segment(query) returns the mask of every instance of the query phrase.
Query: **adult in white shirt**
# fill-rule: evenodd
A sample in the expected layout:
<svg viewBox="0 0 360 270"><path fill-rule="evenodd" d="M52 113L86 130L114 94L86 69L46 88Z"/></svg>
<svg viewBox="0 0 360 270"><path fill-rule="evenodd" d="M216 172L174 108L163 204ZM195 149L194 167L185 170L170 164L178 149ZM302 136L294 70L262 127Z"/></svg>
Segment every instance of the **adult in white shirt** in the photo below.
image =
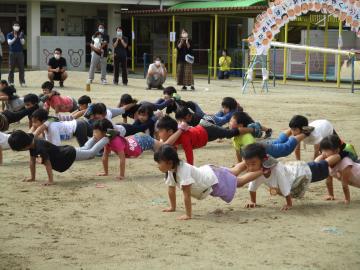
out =
<svg viewBox="0 0 360 270"><path fill-rule="evenodd" d="M162 62L161 61L160 57L156 57L154 63L150 64L148 69L147 78L146 77L148 89L149 90L152 88L163 89L163 85L165 81L167 76L167 72L166 68Z"/></svg>

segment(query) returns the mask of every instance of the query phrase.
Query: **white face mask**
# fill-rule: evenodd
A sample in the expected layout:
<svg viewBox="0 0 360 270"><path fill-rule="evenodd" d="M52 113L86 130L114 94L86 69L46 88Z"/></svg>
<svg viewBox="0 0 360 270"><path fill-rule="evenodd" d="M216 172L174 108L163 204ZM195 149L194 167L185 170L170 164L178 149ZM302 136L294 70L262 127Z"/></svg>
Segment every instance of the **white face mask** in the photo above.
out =
<svg viewBox="0 0 360 270"><path fill-rule="evenodd" d="M20 26L13 26L13 30L17 32L18 31L20 30Z"/></svg>
<svg viewBox="0 0 360 270"><path fill-rule="evenodd" d="M98 30L100 33L104 33L104 28L98 28Z"/></svg>
<svg viewBox="0 0 360 270"><path fill-rule="evenodd" d="M156 60L155 63L155 65L160 66L161 62L160 60Z"/></svg>
<svg viewBox="0 0 360 270"><path fill-rule="evenodd" d="M118 37L122 37L122 31L117 31L117 35Z"/></svg>
<svg viewBox="0 0 360 270"><path fill-rule="evenodd" d="M188 33L182 33L182 37L184 38L188 38Z"/></svg>
<svg viewBox="0 0 360 270"><path fill-rule="evenodd" d="M60 57L60 54L54 54L55 59L58 59L56 60L60 59L61 55Z"/></svg>

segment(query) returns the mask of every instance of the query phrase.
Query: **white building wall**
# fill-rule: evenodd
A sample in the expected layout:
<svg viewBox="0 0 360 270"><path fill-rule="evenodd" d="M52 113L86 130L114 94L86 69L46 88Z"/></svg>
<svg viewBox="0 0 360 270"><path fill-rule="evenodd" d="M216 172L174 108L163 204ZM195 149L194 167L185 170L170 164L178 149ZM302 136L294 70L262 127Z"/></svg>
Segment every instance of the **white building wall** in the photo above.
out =
<svg viewBox="0 0 360 270"><path fill-rule="evenodd" d="M39 57L38 53L39 49L39 42L38 38L40 35L40 3L38 0L37 2L33 1L34 2L29 3L27 7L27 34L26 32L27 38L27 61L28 65L32 68L38 68L39 64Z"/></svg>

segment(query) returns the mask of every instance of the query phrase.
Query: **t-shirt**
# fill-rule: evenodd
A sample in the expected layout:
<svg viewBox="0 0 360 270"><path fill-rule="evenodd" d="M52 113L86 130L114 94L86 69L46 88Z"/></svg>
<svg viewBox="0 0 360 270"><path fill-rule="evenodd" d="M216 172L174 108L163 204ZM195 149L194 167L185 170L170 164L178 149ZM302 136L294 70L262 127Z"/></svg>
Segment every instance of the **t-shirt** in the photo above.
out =
<svg viewBox="0 0 360 270"><path fill-rule="evenodd" d="M225 56L227 57L221 56L219 59L220 72L221 71L228 71L230 70L231 58L230 56Z"/></svg>
<svg viewBox="0 0 360 270"><path fill-rule="evenodd" d="M8 139L10 136L11 135L6 133L0 132L0 148L2 148L4 150L11 148L10 147L8 143Z"/></svg>
<svg viewBox="0 0 360 270"><path fill-rule="evenodd" d="M233 137L232 140L233 145L235 149L235 150L240 151L242 147L256 142L255 138L249 133L247 133L245 134Z"/></svg>
<svg viewBox="0 0 360 270"><path fill-rule="evenodd" d="M189 38L188 41L190 45L190 48L188 48L185 42L183 42L181 48L178 47L178 44L179 40L176 44L176 48L178 52L177 57L177 61L178 63L182 63L186 62L185 60L185 56L188 54L192 55L192 42Z"/></svg>
<svg viewBox="0 0 360 270"><path fill-rule="evenodd" d="M195 126L197 127L192 127L188 130L182 133L178 140L175 143L175 145L181 145L185 153L187 161L190 164L194 164L193 149L204 147L207 144L208 140L208 134L205 128L201 126Z"/></svg>
<svg viewBox="0 0 360 270"><path fill-rule="evenodd" d="M261 184L265 183L269 188L274 188L285 197L289 195L291 190L292 185L298 178L305 177L311 181L312 174L310 169L306 162L300 161L291 162L285 163L280 162L271 169L271 175L267 178L263 175L259 177L255 180L250 183L248 187L249 191L255 192Z"/></svg>
<svg viewBox="0 0 360 270"><path fill-rule="evenodd" d="M102 48L103 50L103 54L101 54L105 57L109 56L108 55L108 46L109 42L110 38L109 40L109 35L101 33L100 34L101 43L102 45L105 41L107 45ZM94 40L95 36L93 36L91 42L91 44L94 44Z"/></svg>
<svg viewBox="0 0 360 270"><path fill-rule="evenodd" d="M335 167L331 168L330 169L330 175L336 177L337 177L337 173L338 173L345 169L349 166L351 166L351 176L349 180L349 184L356 187L360 188L360 164L353 161L350 158L346 157L345 156Z"/></svg>
<svg viewBox="0 0 360 270"><path fill-rule="evenodd" d="M61 141L68 140L70 140L75 132L77 125L77 120L70 120L72 121L56 122L47 121L44 123L46 127L47 125L47 132L45 132L45 138L53 144L58 146L61 145Z"/></svg>
<svg viewBox="0 0 360 270"><path fill-rule="evenodd" d="M114 138L105 146L108 151L112 151L116 153L123 152L124 152L126 157L129 158L134 158L140 156L142 152L141 148L137 141L135 140L134 136L124 137L117 136Z"/></svg>
<svg viewBox="0 0 360 270"><path fill-rule="evenodd" d="M55 107L60 106L59 108L60 108L59 112L71 112L74 108L74 100L70 97L67 96L53 95L45 102L44 107L45 109L49 109L50 107L54 109Z"/></svg>
<svg viewBox="0 0 360 270"><path fill-rule="evenodd" d="M218 179L212 169L209 165L205 165L200 167L195 167L185 162L181 161L179 165L176 170L176 179L174 179L174 175L172 171L169 171L165 180L165 183L169 186L177 186L181 188L183 186L191 185L191 196L196 198L201 199L205 198L208 194L210 194L212 190L212 186L218 183Z"/></svg>
<svg viewBox="0 0 360 270"><path fill-rule="evenodd" d="M154 73L152 74L154 75L150 75L154 77L154 79L158 79L160 77L164 75L165 71L163 65L158 66L154 63L153 63L149 65L148 72Z"/></svg>
<svg viewBox="0 0 360 270"><path fill-rule="evenodd" d="M30 116L30 115L32 112L32 110L24 108L19 111L14 112L12 111L6 110L1 113L2 114L7 118L9 124L14 123L19 121L26 116Z"/></svg>
<svg viewBox="0 0 360 270"><path fill-rule="evenodd" d="M308 125L311 126L315 128L313 132L310 134L311 135L307 137L302 141L306 144L313 145L318 144L322 141L321 140L327 136L331 135L334 133L334 129L332 124L327 120L315 120Z"/></svg>
<svg viewBox="0 0 360 270"><path fill-rule="evenodd" d="M13 42L10 46L9 44L9 51L12 52L23 52L23 45L21 43L21 39L23 39L25 38L23 34L19 33L18 32L18 36L14 43ZM11 32L7 34L7 40L13 40L14 38L14 32Z"/></svg>
<svg viewBox="0 0 360 270"><path fill-rule="evenodd" d="M74 147L69 145L61 146L56 146L49 142L45 140L41 139L34 139L34 143L35 145L34 149L29 150L31 157L36 157L41 156L43 163L48 160L49 160L52 166L53 170L60 172L63 172L70 168L75 160L76 156L76 151Z"/></svg>
<svg viewBox="0 0 360 270"><path fill-rule="evenodd" d="M60 59L56 59L55 57L51 57L53 58L50 58L48 62L48 66L49 66L53 69L55 69L59 67L61 69L67 66L66 59L63 57L58 58Z"/></svg>
<svg viewBox="0 0 360 270"><path fill-rule="evenodd" d="M117 56L121 58L126 58L127 56L127 45L125 48L123 45L119 40L117 47L114 48L114 52L116 55ZM125 43L128 44L128 38L124 36L122 37ZM117 38L113 38L113 42L114 44Z"/></svg>

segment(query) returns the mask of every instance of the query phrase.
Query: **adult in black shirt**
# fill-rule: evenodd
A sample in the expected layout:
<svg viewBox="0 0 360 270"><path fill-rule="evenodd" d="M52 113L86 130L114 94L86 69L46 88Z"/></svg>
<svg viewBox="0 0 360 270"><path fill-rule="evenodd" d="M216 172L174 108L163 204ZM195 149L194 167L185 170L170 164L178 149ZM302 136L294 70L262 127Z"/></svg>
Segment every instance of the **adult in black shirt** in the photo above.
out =
<svg viewBox="0 0 360 270"><path fill-rule="evenodd" d="M114 54L114 79L113 83L116 85L118 84L119 76L119 70L121 64L122 74L122 81L123 85L127 85L128 81L127 66L127 54L128 38L124 36L123 35L123 31L122 27L117 27L116 30L116 36L113 40Z"/></svg>
<svg viewBox="0 0 360 270"><path fill-rule="evenodd" d="M64 86L63 82L67 79L68 75L66 71L66 67L67 65L66 60L62 55L62 51L59 47L54 50L54 56L48 60L48 77L51 82L54 83L54 81L59 81L60 88Z"/></svg>
<svg viewBox="0 0 360 270"><path fill-rule="evenodd" d="M186 55L192 55L192 45L191 41L188 36L188 33L186 29L183 29L181 35L180 39L178 40L176 48L177 50L177 84L179 85L183 85L182 90L186 90L187 86L191 86L191 90L195 90L194 86L194 82L192 68L192 64L187 62L186 59Z"/></svg>

